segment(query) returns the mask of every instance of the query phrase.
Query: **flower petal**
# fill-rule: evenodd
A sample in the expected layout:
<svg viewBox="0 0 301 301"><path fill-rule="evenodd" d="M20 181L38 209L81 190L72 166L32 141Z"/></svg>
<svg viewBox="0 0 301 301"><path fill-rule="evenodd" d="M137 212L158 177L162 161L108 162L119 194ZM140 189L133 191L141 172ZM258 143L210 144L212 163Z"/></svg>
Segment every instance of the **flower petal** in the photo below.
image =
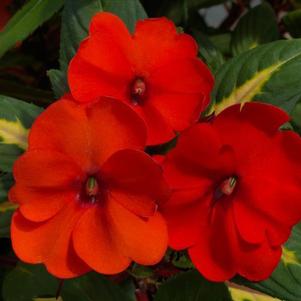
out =
<svg viewBox="0 0 301 301"><path fill-rule="evenodd" d="M208 68L202 61L195 57L196 58L183 59L179 59L172 61L167 64L156 69L151 75L149 79L151 83L151 89L156 93L173 92L189 94L199 93L200 101L206 98L201 96L208 96L213 88L214 82L213 76ZM200 109L204 109L208 104L203 103Z"/></svg>
<svg viewBox="0 0 301 301"><path fill-rule="evenodd" d="M85 175L81 169L77 166L71 158L61 153L54 151L30 150L23 155L14 163L14 177L17 183L9 194L10 200L21 205L20 210L23 215L30 220L38 222L46 220L52 217L60 211L66 203L76 200L76 196L77 192L74 188Z"/></svg>
<svg viewBox="0 0 301 301"><path fill-rule="evenodd" d="M137 22L135 32L133 37L135 44L137 53L136 66L138 71L148 70L149 72L170 60L170 58L179 58L177 59L195 57L197 54L197 44L191 37L185 34L178 34L174 23L166 18L157 18L155 19L148 19ZM158 43L158 37L160 37L160 43Z"/></svg>
<svg viewBox="0 0 301 301"><path fill-rule="evenodd" d="M132 43L132 37L123 21L116 15L107 12L103 12L95 15L92 19L89 31L90 36L89 43L83 45L82 49L79 49L78 54L96 66L106 71L114 73L117 69L120 74L131 71L129 59L133 50Z"/></svg>
<svg viewBox="0 0 301 301"><path fill-rule="evenodd" d="M136 112L145 122L147 129L147 145L156 145L164 143L169 141L175 137L175 133L172 127L168 123L165 119L155 107L151 105L146 105L144 106L138 106L132 107Z"/></svg>
<svg viewBox="0 0 301 301"><path fill-rule="evenodd" d="M259 244L263 242L266 238L266 229L267 223L262 218L258 212L251 207L246 204L245 199L239 199L238 197L234 200L233 204L235 221L236 221L237 228L242 238L247 242L254 244Z"/></svg>
<svg viewBox="0 0 301 301"><path fill-rule="evenodd" d="M200 117L200 113L204 110L205 107L204 96L198 93L185 94L181 93L171 93L166 91L162 91L162 93L153 93L152 98L152 106L156 107L158 111L169 125L176 131L182 131L198 121Z"/></svg>
<svg viewBox="0 0 301 301"><path fill-rule="evenodd" d="M119 90L122 90L125 82L129 82L133 74L129 59L132 52L133 44L132 38L125 25L120 18L110 13L103 12L95 15L92 19L90 27L90 34L88 38L81 43L78 51L70 63L68 73L68 79L72 94L78 102L87 102L95 100L95 98L103 96L112 96L116 97L120 95Z"/></svg>
<svg viewBox="0 0 301 301"><path fill-rule="evenodd" d="M112 236L119 244L124 251L124 255L131 258L131 259L139 264L148 265L152 265L158 263L163 257L167 248L168 238L166 224L160 213L156 212L153 216L147 219L143 219L137 216L126 209L117 202L111 199L108 203L108 214L111 221L112 229Z"/></svg>
<svg viewBox="0 0 301 301"><path fill-rule="evenodd" d="M111 99L102 99L102 100L87 108L87 113L89 125L89 130L91 137L91 142L92 148L91 153L92 159L96 158L97 163L100 165L104 163L112 154L120 150L130 148L143 150L145 146L147 136L145 124L141 118L127 105L119 101Z"/></svg>
<svg viewBox="0 0 301 301"><path fill-rule="evenodd" d="M221 143L221 140L218 134L210 124L203 123L194 126L182 133L178 140L177 146L167 155L167 159L164 165L166 169L167 177L170 184L173 188L193 187L205 179L210 180L217 180L234 172L235 162L235 157L232 148L226 145L224 147Z"/></svg>
<svg viewBox="0 0 301 301"><path fill-rule="evenodd" d="M208 206L210 203L211 199L205 196L203 190L195 187L194 189L187 189L174 191L170 199L161 207L161 211L167 223L169 235L169 244L173 249L180 250L193 246L199 241L199 237L203 235L202 230L207 221L209 210Z"/></svg>
<svg viewBox="0 0 301 301"><path fill-rule="evenodd" d="M301 151L301 142L299 137L291 134L288 130L283 132L276 132L272 138L267 139L264 145L254 147L252 160L243 160L238 164L244 167L239 169L241 180L240 180L245 197L245 201L251 207L271 217L277 223L291 227L300 220L301 205L299 196L301 192L300 182L301 180L301 160L297 156L296 152Z"/></svg>
<svg viewBox="0 0 301 301"><path fill-rule="evenodd" d="M238 233L235 226L231 203L227 202L219 201L212 208L210 214L211 221L207 226L203 228L203 235L200 239L200 244L202 251L200 249L192 250L189 253L195 265L206 278L212 281L224 281L232 278L237 271L237 262L236 255L239 251L239 246L237 241ZM196 251L198 250L202 252L199 255Z"/></svg>
<svg viewBox="0 0 301 301"><path fill-rule="evenodd" d="M100 273L107 274L113 274L120 273L128 267L131 261L124 253L124 251L118 241L114 236L111 229L110 220L107 215L105 206L95 206L86 210L86 211L80 219L73 233L74 248L75 248L77 254L93 269Z"/></svg>
<svg viewBox="0 0 301 301"><path fill-rule="evenodd" d="M55 151L41 150L33 150L25 153L15 162L13 170L15 180L18 184L33 188L50 188L65 187L73 183L75 179L79 178L84 175L82 170L74 163L74 161L64 154Z"/></svg>
<svg viewBox="0 0 301 301"><path fill-rule="evenodd" d="M17 203L21 205L19 209L22 215L27 219L34 222L40 222L48 220L54 216L69 202L76 201L77 193L72 189L57 189L53 188L47 189L33 188L20 185L16 184L10 191L9 197L11 201Z"/></svg>
<svg viewBox="0 0 301 301"><path fill-rule="evenodd" d="M208 241L207 242L205 238L196 245L188 249L188 253L194 265L203 276L211 281L220 282L230 279L236 274L235 268L232 262L229 262L228 268L225 268L212 258L211 251ZM219 250L222 252L224 251Z"/></svg>
<svg viewBox="0 0 301 301"><path fill-rule="evenodd" d="M87 119L84 108L72 101L69 96L65 96L60 100L55 102L51 105L43 112L39 116L35 121L32 127L29 137L29 150L41 149L46 150L51 150L63 153L71 158L80 165L83 169L91 164L87 154L87 146L89 145L88 126Z"/></svg>
<svg viewBox="0 0 301 301"><path fill-rule="evenodd" d="M280 260L281 254L281 247L279 246L274 248L269 245L268 241L264 241L263 243L258 246L250 245L244 242L240 241L240 252L236 258L239 260L238 273L242 276L252 281L261 281L267 279L272 273L278 264Z"/></svg>
<svg viewBox="0 0 301 301"><path fill-rule="evenodd" d="M241 192L236 198L233 203L234 215L237 227L242 239L246 242L253 244L263 244L268 239L270 244L273 246L279 246L285 242L288 238L290 233L290 228L286 225L280 221L277 221L274 216L267 211L265 212L253 202L250 198L251 196L245 193Z"/></svg>
<svg viewBox="0 0 301 301"><path fill-rule="evenodd" d="M298 185L294 184L292 179L291 182L283 183L279 180L278 182L271 176L266 175L260 178L256 178L257 184L253 186L254 181L254 177L244 177L245 183L250 183L248 186L244 184L244 189L245 195L244 200L246 208L254 208L257 212L257 216L263 216L266 226L261 231L267 230L268 236L271 240L272 245L279 245L285 242L288 238L289 233L288 229L300 220L300 189ZM260 240L260 232L257 232L258 238ZM252 212L248 209L249 216ZM243 225L240 222L240 227ZM279 234L275 235L277 231Z"/></svg>
<svg viewBox="0 0 301 301"><path fill-rule="evenodd" d="M236 125L244 123L248 123L257 128L263 131L267 134L272 134L276 132L284 123L288 122L290 118L288 114L284 111L277 107L269 104L257 102L247 102L241 108L241 104L234 105L227 108L218 115L215 120L215 126L222 128L223 126L227 125L232 127ZM270 122L266 122L267 119Z"/></svg>
<svg viewBox="0 0 301 301"><path fill-rule="evenodd" d="M211 244L212 256L220 266L224 266L225 270L228 263L234 265L236 273L240 274L250 280L255 281L264 280L272 273L280 259L281 253L281 249L279 246L275 248L269 245L267 237L259 244L251 244L241 239L236 227L233 209L230 203L224 204L219 203L216 209L214 219L212 222ZM212 238L219 236L219 239L214 239Z"/></svg>
<svg viewBox="0 0 301 301"><path fill-rule="evenodd" d="M163 177L163 173L161 167L148 155L141 151L129 150L122 150L112 155L104 164L101 169L104 180L108 184L108 188L112 197L123 206L132 212L142 217L148 217L154 215L159 204L168 198L169 194L169 189Z"/></svg>
<svg viewBox="0 0 301 301"><path fill-rule="evenodd" d="M270 104L263 103L257 102L252 102L242 108L243 118L250 121L254 125L260 129L264 130L267 133L273 134L276 131L284 124L290 120L290 116L283 110L277 107ZM270 122L265 122L268 120Z"/></svg>
<svg viewBox="0 0 301 301"><path fill-rule="evenodd" d="M14 250L18 257L22 260L29 263L44 263L46 266L49 272L59 278L69 278L79 276L89 271L90 269L75 253L71 241L71 235L74 227L82 213L78 206L72 202L70 205L66 207L50 220L42 223L34 223L24 218L18 210L13 217L11 229L12 242Z"/></svg>
<svg viewBox="0 0 301 301"><path fill-rule="evenodd" d="M144 122L128 106L117 100L109 99L105 98L88 106L79 105L72 101L67 99L63 99L54 103L45 111L40 115L33 125L29 139L30 149L38 149L55 150L63 153L71 157L80 166L87 171L93 170L95 166L103 163L110 155L119 150L125 148L134 148L141 149L145 146L146 132Z"/></svg>
<svg viewBox="0 0 301 301"><path fill-rule="evenodd" d="M125 75L121 73L119 75L116 71L114 74L97 67L89 62L85 59L78 55L73 58L69 66L68 80L73 96L77 102L85 103L92 102L104 96L107 97L112 97L117 99L121 99L125 98L128 92L128 85L131 80L132 75ZM83 43L87 43L88 41L81 42L83 48ZM100 54L99 57L103 57Z"/></svg>

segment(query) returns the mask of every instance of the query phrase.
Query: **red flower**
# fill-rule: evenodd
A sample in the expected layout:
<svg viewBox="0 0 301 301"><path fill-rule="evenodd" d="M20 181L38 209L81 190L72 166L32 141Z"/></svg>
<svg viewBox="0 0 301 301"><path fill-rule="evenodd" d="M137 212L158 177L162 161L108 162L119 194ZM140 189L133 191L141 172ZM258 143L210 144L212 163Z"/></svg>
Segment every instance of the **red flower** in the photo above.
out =
<svg viewBox="0 0 301 301"><path fill-rule="evenodd" d="M148 128L148 144L159 144L167 141L175 136L174 131L180 131L186 128L198 119L201 112L205 109L209 102L209 95L213 85L213 79L209 70L203 62L197 58L197 46L195 42L189 35L177 33L176 28L173 23L165 18L149 19L137 23L135 33L131 35L124 24L118 17L108 13L100 13L94 17L91 24L89 37L81 43L79 50L70 64L68 77L71 91L75 99L80 102L90 102L101 96L107 96L122 100L133 108L145 121Z"/></svg>
<svg viewBox="0 0 301 301"><path fill-rule="evenodd" d="M157 205L168 196L168 189L162 175L162 169L142 150L145 146L146 132L143 121L129 108L120 102L106 99L88 106L83 106L67 99L63 99L53 104L37 119L32 128L29 139L29 150L16 161L14 169L16 184L10 192L10 199L20 205L19 210L14 214L11 231L13 247L17 255L24 261L30 263L44 263L50 272L60 278L75 277L92 269L105 274L118 273L127 268L132 260L140 264L149 265L157 263L164 255L167 245L167 231L165 223L157 209Z"/></svg>
<svg viewBox="0 0 301 301"><path fill-rule="evenodd" d="M270 105L255 103L247 103L240 112L240 104L230 107L217 116L211 123L204 123L196 125L181 135L177 145L168 155L164 163L166 177L173 191L172 196L163 209L169 227L171 247L178 250L187 248L192 261L200 272L209 279L215 281L224 281L238 274L255 281L267 278L276 266L281 256L281 245L288 239L291 229L301 218L301 204L300 200L301 190L301 140L298 135L291 131L280 131L279 127L289 119L286 113Z"/></svg>

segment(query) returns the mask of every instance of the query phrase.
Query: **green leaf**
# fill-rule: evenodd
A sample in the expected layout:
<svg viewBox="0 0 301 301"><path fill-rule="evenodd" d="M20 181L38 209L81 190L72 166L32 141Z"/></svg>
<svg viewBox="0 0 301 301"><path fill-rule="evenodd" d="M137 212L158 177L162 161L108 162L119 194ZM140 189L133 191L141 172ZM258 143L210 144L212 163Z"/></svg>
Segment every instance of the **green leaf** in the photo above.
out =
<svg viewBox="0 0 301 301"><path fill-rule="evenodd" d="M217 74L215 86L212 96L214 103L215 101L214 109L217 114L221 112L224 108L237 103L243 103L254 100L266 102L280 107L290 113L294 110L295 105L301 98L301 87L300 83L301 71L301 39L277 41L257 47L242 54L230 60L224 64Z"/></svg>
<svg viewBox="0 0 301 301"><path fill-rule="evenodd" d="M132 301L128 294L122 290L122 288L112 282L105 277L101 275L94 272L88 274L79 278L74 279L70 280L66 280L64 284L62 293L62 297L64 301L96 301L100 300L111 301Z"/></svg>
<svg viewBox="0 0 301 301"><path fill-rule="evenodd" d="M136 290L135 284L133 280L133 278L128 278L123 281L119 283L118 282L118 286L122 289L123 293L127 295L128 299L125 300L128 301L137 301L135 292Z"/></svg>
<svg viewBox="0 0 301 301"><path fill-rule="evenodd" d="M289 32L294 38L298 38L301 37L301 9L299 9L288 13L283 17L283 21L285 25L285 26Z"/></svg>
<svg viewBox="0 0 301 301"><path fill-rule="evenodd" d="M237 55L246 51L253 48L257 47L258 45L267 43L278 39L279 35L276 16L271 6L267 3L264 3L253 8L241 18L236 27L233 33L231 43L231 48L234 55Z"/></svg>
<svg viewBox="0 0 301 301"><path fill-rule="evenodd" d="M64 93L68 92L66 74L69 62L75 54L81 41L88 36L88 30L91 19L97 12L108 11L118 15L126 24L130 31L133 31L137 20L147 18L146 14L139 0L85 0L79 1L69 0L65 0L65 4L62 19L60 58L60 70L51 70L49 74L50 80L56 96L58 97L63 95Z"/></svg>
<svg viewBox="0 0 301 301"><path fill-rule="evenodd" d="M33 301L62 301L64 300L60 297L58 298L34 298Z"/></svg>
<svg viewBox="0 0 301 301"><path fill-rule="evenodd" d="M103 11L102 0L85 0L81 1L65 0L65 3L62 16L61 38L60 49L60 69L65 73L67 69L69 62L75 54L81 41L88 36L88 30L91 19L97 12Z"/></svg>
<svg viewBox="0 0 301 301"><path fill-rule="evenodd" d="M1 174L0 177L0 202L6 201L7 199L7 194L9 189L10 189L14 182L13 177L11 173L6 173L8 174Z"/></svg>
<svg viewBox="0 0 301 301"><path fill-rule="evenodd" d="M55 13L61 8L64 2L63 0L30 0L10 19L3 31L0 32L0 57L8 50L16 44L16 42L21 41L28 37L32 32L40 26L46 21Z"/></svg>
<svg viewBox="0 0 301 301"><path fill-rule="evenodd" d="M250 292L239 288L230 287L229 289L233 301L281 301L278 299L276 299L269 296L254 292Z"/></svg>
<svg viewBox="0 0 301 301"><path fill-rule="evenodd" d="M3 284L2 293L4 301L28 301L33 300L39 297L54 297L56 293L59 284L57 279L47 273L45 268L41 265L31 265L19 263L16 268L9 272L5 278Z"/></svg>
<svg viewBox="0 0 301 301"><path fill-rule="evenodd" d="M60 98L64 94L69 92L69 89L67 81L66 72L60 70L54 69L52 69L47 71L47 74L50 80L53 92L54 92L56 98Z"/></svg>
<svg viewBox="0 0 301 301"><path fill-rule="evenodd" d="M196 270L192 271L180 273L172 278L168 280L160 286L154 300L157 301L202 301L206 300L215 301L231 301L231 297L227 288L223 283L217 283L209 282L202 277Z"/></svg>
<svg viewBox="0 0 301 301"><path fill-rule="evenodd" d="M229 33L224 33L222 34L218 34L210 36L209 38L212 43L222 54L227 56L231 56L231 51L230 47L231 39L231 34Z"/></svg>
<svg viewBox="0 0 301 301"><path fill-rule="evenodd" d="M138 264L134 264L131 270L128 271L132 276L138 279L140 279L149 278L154 276L154 271L151 267L139 265Z"/></svg>
<svg viewBox="0 0 301 301"><path fill-rule="evenodd" d="M4 174L0 175L0 237L10 237L10 227L12 215L14 211L17 207L16 204L15 204L8 202L8 192L12 185L13 185L13 181L12 174Z"/></svg>
<svg viewBox="0 0 301 301"><path fill-rule="evenodd" d="M36 300L47 298L51 298L55 297L59 287L59 283L58 279L50 275L46 270L43 265L32 265L19 263L15 269L8 273L4 280L2 292L4 301L25 301ZM101 300L108 301L133 301L122 289L119 285L115 284L103 276L94 272L91 272L81 277L73 279L65 280L62 285L61 294L61 299L64 301L97 301Z"/></svg>
<svg viewBox="0 0 301 301"><path fill-rule="evenodd" d="M14 211L15 208L11 207L10 209L6 208L7 211L3 212L0 212L0 238L9 238L10 236L10 231L11 221ZM0 207L1 207L3 203L0 203Z"/></svg>
<svg viewBox="0 0 301 301"><path fill-rule="evenodd" d="M283 248L283 252L281 260L278 266L269 279L258 283L253 283L243 279L239 279L238 282L244 285L265 293L282 300L291 301L301 301L301 223L293 228L292 234L288 241Z"/></svg>
<svg viewBox="0 0 301 301"><path fill-rule="evenodd" d="M139 0L102 0L103 6L103 10L106 11L110 12L117 15L124 21L128 28L130 32L134 32L135 26L137 21L140 20L147 18L146 12L144 10Z"/></svg>
<svg viewBox="0 0 301 301"><path fill-rule="evenodd" d="M187 0L188 5L189 9L197 9L201 8L208 7L222 3L226 2L226 0Z"/></svg>
<svg viewBox="0 0 301 301"><path fill-rule="evenodd" d="M30 102L43 106L45 105L49 105L53 100L53 94L51 91L47 91L35 88L22 84L19 83L14 80L12 80L0 79L0 90L2 94L11 97L19 99L22 99L23 101Z"/></svg>
<svg viewBox="0 0 301 301"><path fill-rule="evenodd" d="M202 58L212 71L214 73L216 73L219 68L223 65L225 61L223 56L221 52L217 49L207 36L197 30L193 30L192 33L197 42L199 46L199 51Z"/></svg>
<svg viewBox="0 0 301 301"><path fill-rule="evenodd" d="M296 105L291 115L292 117L292 123L295 129L300 133L301 129L301 98Z"/></svg>
<svg viewBox="0 0 301 301"><path fill-rule="evenodd" d="M34 105L12 98L5 96L0 96L0 170L7 172L11 172L12 165L15 160L27 147L27 140L29 129L37 116L41 113L42 109Z"/></svg>
<svg viewBox="0 0 301 301"><path fill-rule="evenodd" d="M194 268L194 266L189 257L186 251L181 251L183 252L175 252L173 257L172 260L172 264L176 267L180 269L189 269Z"/></svg>

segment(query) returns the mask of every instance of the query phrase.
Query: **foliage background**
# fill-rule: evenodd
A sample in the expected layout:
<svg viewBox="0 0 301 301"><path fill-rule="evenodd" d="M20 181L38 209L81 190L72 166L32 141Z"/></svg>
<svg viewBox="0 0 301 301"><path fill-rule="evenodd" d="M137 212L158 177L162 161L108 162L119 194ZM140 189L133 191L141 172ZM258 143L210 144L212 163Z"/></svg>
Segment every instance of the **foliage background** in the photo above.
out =
<svg viewBox="0 0 301 301"><path fill-rule="evenodd" d="M14 0L7 7L12 16L8 24L0 33L0 282L2 289L0 300L10 301L53 300L57 297L65 301L118 301L145 301L149 300L162 301L196 301L200 300L217 301L263 301L274 300L263 293L282 300L301 301L301 224L296 226L288 242L283 248L282 259L274 273L268 280L258 283L252 283L238 277L227 283L211 283L202 278L195 270L184 252L178 253L169 251L163 261L155 267L145 267L134 265L127 271L113 277L105 277L92 272L77 279L62 281L49 276L43 266L21 264L12 252L9 236L10 219L14 208L7 200L7 192L12 183L11 167L14 161L25 149L28 130L37 115L55 99L68 90L66 79L66 69L80 42L86 35L90 19L97 11L110 11L120 16L132 32L137 18L165 16L173 20L180 30L192 34L200 46L199 55L209 66L216 77L216 84L212 96L212 104L207 114L235 103L256 100L271 103L288 111L293 120L285 126L301 133L301 11L301 0L272 0L268 2L240 0L231 1L215 0L69 0L68 0Z"/></svg>

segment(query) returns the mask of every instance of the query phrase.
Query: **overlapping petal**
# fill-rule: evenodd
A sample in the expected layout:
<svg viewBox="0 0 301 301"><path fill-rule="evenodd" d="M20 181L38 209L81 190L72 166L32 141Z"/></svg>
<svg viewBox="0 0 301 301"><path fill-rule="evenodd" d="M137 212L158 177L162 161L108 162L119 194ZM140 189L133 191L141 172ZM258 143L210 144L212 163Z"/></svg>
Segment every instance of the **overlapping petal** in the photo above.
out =
<svg viewBox="0 0 301 301"><path fill-rule="evenodd" d="M151 217L144 219L136 215L125 208L117 202L108 202L108 214L111 221L112 229L114 237L119 243L121 246L125 255L126 255L134 261L140 264L147 265L152 265L158 263L163 257L167 248L168 239L166 223L160 213L157 212Z"/></svg>
<svg viewBox="0 0 301 301"><path fill-rule="evenodd" d="M126 269L130 265L131 260L128 256L124 255L124 251L118 239L114 235L111 228L111 222L106 209L106 204L101 207L93 207L88 209L81 217L73 232L74 247L77 253L82 259L85 262L93 269L101 273L108 274L116 274Z"/></svg>
<svg viewBox="0 0 301 301"><path fill-rule="evenodd" d="M237 272L237 264L238 258L236 259L238 246L237 245L237 234L233 220L230 204L218 204L211 212L211 219L207 226L202 228L202 234L199 238L198 244L189 249L189 254L197 269L208 279L212 281L223 281L232 278Z"/></svg>
<svg viewBox="0 0 301 301"><path fill-rule="evenodd" d="M116 151L125 148L143 149L145 143L146 135L144 123L129 107L117 101L110 99L104 99L100 102L93 103L87 106L80 105L68 99L63 99L54 103L44 112L38 117L31 130L29 140L29 150L35 149L52 150L63 153L72 159L85 170L93 169L95 161L100 164Z"/></svg>
<svg viewBox="0 0 301 301"><path fill-rule="evenodd" d="M81 179L85 177L83 170L73 161L67 156L59 152L51 151L32 150L26 153L18 159L14 165L14 176L17 183L10 192L10 200L21 205L20 212L29 220L37 222L46 220L52 217L60 211L68 202L76 200L77 196L73 188L79 183Z"/></svg>
<svg viewBox="0 0 301 301"><path fill-rule="evenodd" d="M58 214L48 221L42 223L32 222L24 218L20 212L16 212L13 217L11 230L13 247L16 254L24 261L30 263L44 263L49 271L51 273L61 278L69 278L78 276L89 271L90 269L76 254L73 248L71 236L73 229L78 219L82 213L76 202L72 202L63 208Z"/></svg>
<svg viewBox="0 0 301 301"><path fill-rule="evenodd" d="M168 198L170 191L162 175L162 170L159 165L155 164L152 158L143 152L128 149L117 152L108 159L102 167L102 173L105 181L109 184L108 188L110 192L111 197L130 211L141 217L150 217L154 215L158 206Z"/></svg>
<svg viewBox="0 0 301 301"><path fill-rule="evenodd" d="M169 232L169 245L174 249L179 250L196 245L199 241L199 237L203 235L202 227L206 227L206 222L208 218L209 209L211 197L202 191L202 187L197 187L195 188L190 188L177 191L178 190L173 191L172 197L161 208L163 215L167 221ZM205 200L202 202L199 200Z"/></svg>

